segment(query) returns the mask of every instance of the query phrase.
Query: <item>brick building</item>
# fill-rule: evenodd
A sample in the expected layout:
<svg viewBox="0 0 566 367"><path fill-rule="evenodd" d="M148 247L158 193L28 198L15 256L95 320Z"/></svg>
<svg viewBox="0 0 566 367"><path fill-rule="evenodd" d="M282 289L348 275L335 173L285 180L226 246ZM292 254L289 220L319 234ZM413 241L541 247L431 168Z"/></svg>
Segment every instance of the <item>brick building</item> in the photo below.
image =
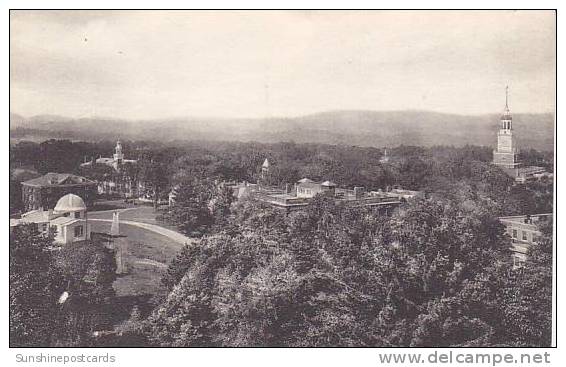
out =
<svg viewBox="0 0 566 367"><path fill-rule="evenodd" d="M96 182L80 176L64 173L48 173L43 176L22 182L22 200L25 212L40 209L53 209L60 198L67 194L74 194L80 196L84 201L87 207L91 207L97 196L97 184Z"/></svg>

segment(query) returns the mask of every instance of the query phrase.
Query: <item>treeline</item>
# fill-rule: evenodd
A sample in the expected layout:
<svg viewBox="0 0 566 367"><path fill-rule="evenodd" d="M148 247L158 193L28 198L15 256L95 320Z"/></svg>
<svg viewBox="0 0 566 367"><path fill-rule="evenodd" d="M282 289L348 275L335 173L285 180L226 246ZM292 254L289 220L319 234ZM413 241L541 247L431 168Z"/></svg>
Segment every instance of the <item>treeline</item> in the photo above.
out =
<svg viewBox="0 0 566 367"><path fill-rule="evenodd" d="M272 164L270 183L277 185L294 182L306 176L316 180L329 179L345 187L365 186L369 189L383 188L388 185L401 185L411 189L424 189L430 184L426 180L438 175L450 175L455 179L468 178L472 175L470 166L475 162L492 162L492 152L490 147L468 146L460 147L440 146L430 147L399 146L387 149L391 160L388 164L379 163L384 151L378 148L304 143L298 144L290 142L273 144L222 142L196 142L166 145L153 142L136 141L123 141L126 158L157 161L167 166L181 164L192 166L194 170L209 177L217 177L229 180L257 180L260 166L266 157ZM10 146L11 168L24 167L33 168L41 174L49 172L61 172L78 173L80 164L86 159L111 156L116 143L111 140L93 143L51 139L40 143L22 141ZM539 152L532 149L522 152L522 158L526 164L542 165L552 172L553 152Z"/></svg>
<svg viewBox="0 0 566 367"><path fill-rule="evenodd" d="M409 146L400 146L388 149L389 163L381 163L384 151L378 148L316 144L278 143L274 144L244 143L195 142L183 145L165 145L149 142L126 142L124 144L126 157L140 160L136 167L127 167L128 174L136 179L142 180L151 188L156 201L165 199L172 188L190 177L226 181L241 181L258 182L260 175L260 166L266 158L270 161L271 167L265 183L283 187L287 183L292 184L305 176L314 180L332 180L342 187L362 186L369 190L383 189L394 186L452 197L467 195L473 201L477 195L488 197L498 204L499 215L531 214L552 211L552 181L518 186L513 186L513 180L491 164L492 156L491 148L474 146L455 147L439 146L429 148ZM40 174L51 172L70 172L85 175L97 180L113 174L107 166L89 170L79 168L85 157L111 156L116 142L85 143L62 140L50 140L39 144L28 142L21 142L10 147L11 168L24 167L34 168ZM529 150L522 153L526 163L541 165L552 171L553 153ZM18 182L18 178L13 176L10 181Z"/></svg>

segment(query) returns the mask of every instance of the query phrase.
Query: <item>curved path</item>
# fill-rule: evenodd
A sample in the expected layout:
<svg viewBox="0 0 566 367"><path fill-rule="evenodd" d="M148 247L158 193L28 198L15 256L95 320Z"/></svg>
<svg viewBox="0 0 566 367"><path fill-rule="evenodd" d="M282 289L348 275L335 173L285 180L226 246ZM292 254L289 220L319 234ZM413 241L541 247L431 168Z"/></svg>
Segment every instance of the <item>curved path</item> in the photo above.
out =
<svg viewBox="0 0 566 367"><path fill-rule="evenodd" d="M157 267L162 269L166 269L168 266L169 265L159 262L149 259L137 259L132 262L135 264L148 265Z"/></svg>
<svg viewBox="0 0 566 367"><path fill-rule="evenodd" d="M182 245L187 244L192 242L191 238L185 236L179 233L157 225L147 223L130 221L125 220L121 220L118 224L124 224L133 226L147 230L164 236L169 238L174 241ZM106 222L110 223L114 220L110 219L95 219L89 218L88 221L99 222Z"/></svg>
<svg viewBox="0 0 566 367"><path fill-rule="evenodd" d="M93 215L104 214L109 213L120 212L120 213L134 210L139 209L136 207L132 207L128 208L110 209L105 210L91 211L89 211L89 215Z"/></svg>

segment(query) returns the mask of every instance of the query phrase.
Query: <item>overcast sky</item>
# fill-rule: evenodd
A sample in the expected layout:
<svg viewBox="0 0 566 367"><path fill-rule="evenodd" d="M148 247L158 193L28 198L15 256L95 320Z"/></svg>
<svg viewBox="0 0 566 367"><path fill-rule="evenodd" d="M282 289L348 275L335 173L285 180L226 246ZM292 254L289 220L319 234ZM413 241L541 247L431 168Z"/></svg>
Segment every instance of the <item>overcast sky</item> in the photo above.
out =
<svg viewBox="0 0 566 367"><path fill-rule="evenodd" d="M97 116L138 119L190 116L244 117L294 116L329 110L353 109L382 110L420 109L463 114L499 113L503 108L505 84L510 85L510 105L512 112L551 112L555 108L555 21L553 12L447 11L298 12L102 11L10 11L11 50L11 111L22 115L53 114L75 117Z"/></svg>

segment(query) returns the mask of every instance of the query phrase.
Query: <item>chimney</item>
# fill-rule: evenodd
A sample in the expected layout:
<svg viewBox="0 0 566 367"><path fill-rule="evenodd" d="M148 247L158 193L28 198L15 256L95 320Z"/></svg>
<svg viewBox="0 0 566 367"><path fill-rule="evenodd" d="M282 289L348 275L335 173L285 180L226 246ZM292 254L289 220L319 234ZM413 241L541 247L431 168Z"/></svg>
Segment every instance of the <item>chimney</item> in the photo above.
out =
<svg viewBox="0 0 566 367"><path fill-rule="evenodd" d="M354 187L354 194L356 199L361 199L363 197L364 193L364 187L360 187L356 186L358 187Z"/></svg>

